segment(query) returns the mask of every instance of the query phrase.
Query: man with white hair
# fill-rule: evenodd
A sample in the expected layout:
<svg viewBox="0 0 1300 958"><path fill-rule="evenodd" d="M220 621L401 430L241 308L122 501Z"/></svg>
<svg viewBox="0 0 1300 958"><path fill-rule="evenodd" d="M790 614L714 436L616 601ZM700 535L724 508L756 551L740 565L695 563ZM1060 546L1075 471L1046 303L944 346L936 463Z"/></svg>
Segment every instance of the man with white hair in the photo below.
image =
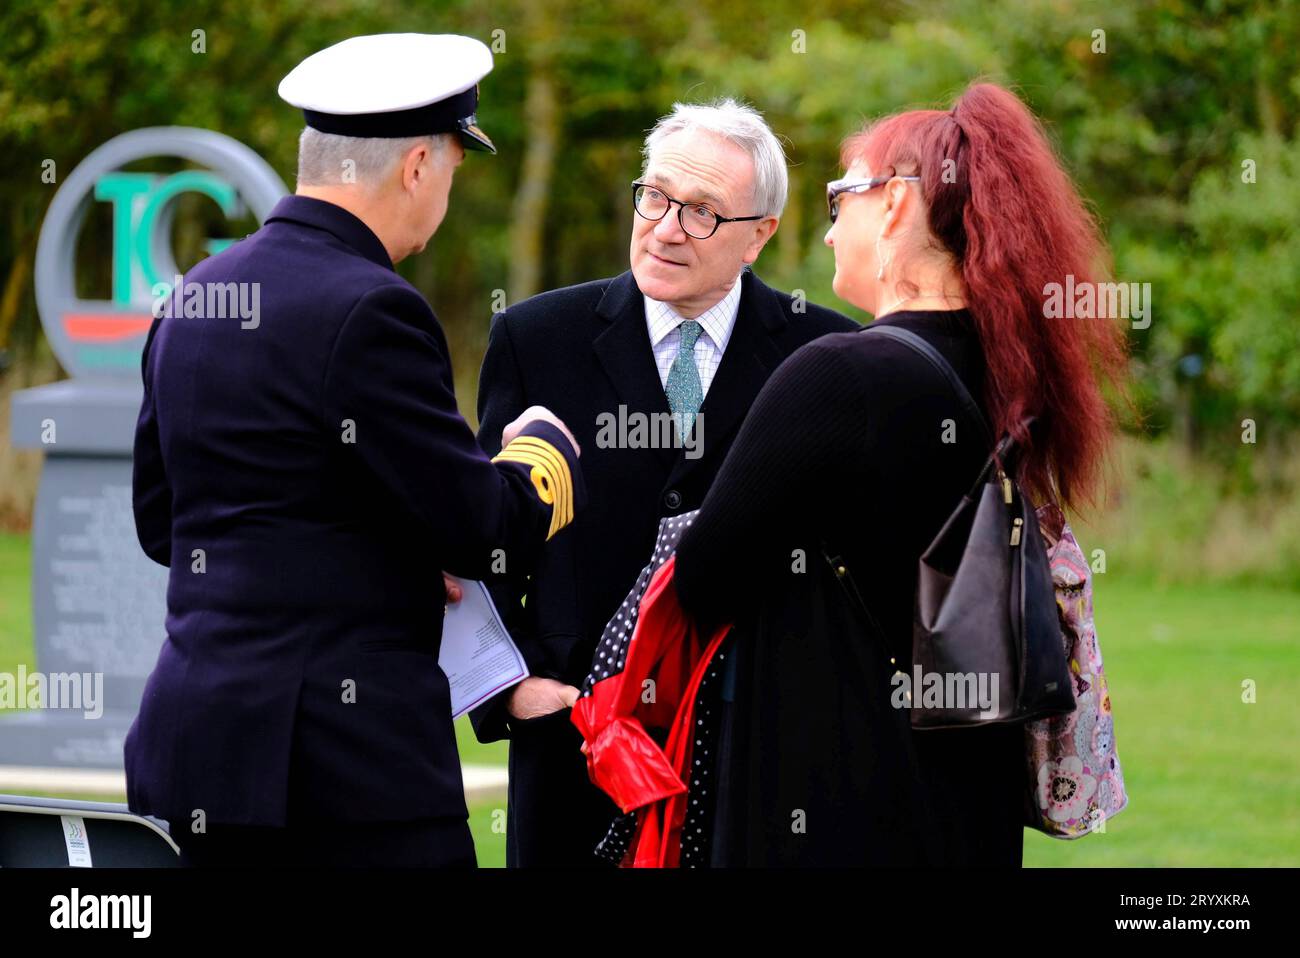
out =
<svg viewBox="0 0 1300 958"><path fill-rule="evenodd" d="M474 118L478 81L492 66L486 46L466 37L398 34L354 38L312 55L284 79L279 93L304 112L297 195L282 198L260 230L190 270L185 284L248 284L259 290L260 316L252 326L218 317L163 315L152 327L144 352L144 395L135 438L134 503L137 532L146 554L170 570L165 640L124 747L130 809L167 819L186 865L341 865L474 866L446 677L437 664L445 604L442 571L480 579L500 549L524 569L583 503L577 447L564 425L545 409L531 407L501 426L488 458L457 409L445 335L427 302L394 269L395 262L423 249L446 212L453 172L469 148L493 150Z"/></svg>
<svg viewBox="0 0 1300 958"><path fill-rule="evenodd" d="M619 811L589 780L570 712L605 626L615 615L652 549L659 518L698 509L746 412L769 375L794 349L822 335L856 328L851 319L767 287L750 269L777 228L789 192L786 162L781 145L758 112L729 98L708 104L676 104L645 138L644 168L629 190L634 209L628 273L542 294L507 308L495 318L479 382L480 440L490 451L502 428L532 402L554 409L581 443L589 504L582 518L549 541L532 576L512 564L489 580L507 625L528 662L531 676L471 713L480 741L510 738L507 858L510 866L602 864L595 850Z"/></svg>

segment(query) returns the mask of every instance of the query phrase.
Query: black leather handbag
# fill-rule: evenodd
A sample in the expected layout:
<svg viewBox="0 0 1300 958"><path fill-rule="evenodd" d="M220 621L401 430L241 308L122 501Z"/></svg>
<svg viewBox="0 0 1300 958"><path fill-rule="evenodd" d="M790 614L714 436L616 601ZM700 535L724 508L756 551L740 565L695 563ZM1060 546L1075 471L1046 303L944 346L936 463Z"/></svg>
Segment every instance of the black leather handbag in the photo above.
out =
<svg viewBox="0 0 1300 958"><path fill-rule="evenodd" d="M1015 723L1072 712L1075 707L1047 551L1039 531L1035 511L1013 479L1017 443L1008 434L997 443L974 484L921 557L914 613L910 713L912 728L949 728L1000 722ZM895 326L875 326L863 331L864 335L887 336L912 348L942 373L974 422L978 422L992 445L992 434L984 415L955 371L940 352L918 335ZM876 631L880 630L841 560L827 553L827 558L852 600ZM997 681L997 709L983 709L973 692ZM921 686L915 685L919 666Z"/></svg>

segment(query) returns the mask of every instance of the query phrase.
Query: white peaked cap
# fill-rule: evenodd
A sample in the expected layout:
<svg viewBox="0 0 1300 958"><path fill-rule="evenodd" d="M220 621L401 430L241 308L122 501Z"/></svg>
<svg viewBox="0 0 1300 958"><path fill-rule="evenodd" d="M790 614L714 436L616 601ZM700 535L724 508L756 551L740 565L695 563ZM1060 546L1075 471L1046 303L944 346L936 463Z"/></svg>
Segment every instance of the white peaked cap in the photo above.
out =
<svg viewBox="0 0 1300 958"><path fill-rule="evenodd" d="M477 126L478 83L493 67L492 54L486 45L475 39L459 35L403 33L352 37L307 57L282 80L277 90L281 99L303 110L307 125L327 133L360 137L404 137L458 131L466 148L496 153L492 140Z"/></svg>

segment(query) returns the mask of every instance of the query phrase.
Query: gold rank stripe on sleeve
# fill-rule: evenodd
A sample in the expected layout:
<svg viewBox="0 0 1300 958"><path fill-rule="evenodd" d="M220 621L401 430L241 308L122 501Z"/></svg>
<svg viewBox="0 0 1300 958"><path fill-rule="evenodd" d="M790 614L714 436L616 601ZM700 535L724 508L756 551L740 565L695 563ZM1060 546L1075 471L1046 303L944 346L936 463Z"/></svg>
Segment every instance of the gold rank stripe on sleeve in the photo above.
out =
<svg viewBox="0 0 1300 958"><path fill-rule="evenodd" d="M511 441L492 461L515 462L530 466L530 477L541 500L552 506L552 519L548 534L548 539L572 521L574 504L572 478L567 460L552 444L534 436L520 436Z"/></svg>

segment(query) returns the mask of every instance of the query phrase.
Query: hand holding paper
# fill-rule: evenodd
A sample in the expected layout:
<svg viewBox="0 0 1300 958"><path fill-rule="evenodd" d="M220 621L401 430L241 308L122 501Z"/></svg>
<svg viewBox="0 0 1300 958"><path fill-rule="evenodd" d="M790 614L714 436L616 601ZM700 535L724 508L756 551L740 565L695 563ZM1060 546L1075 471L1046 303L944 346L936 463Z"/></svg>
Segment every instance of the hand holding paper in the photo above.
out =
<svg viewBox="0 0 1300 958"><path fill-rule="evenodd" d="M444 621L439 663L448 679L453 719L458 717L494 695L528 677L528 671L522 655L511 639L483 583L445 575L448 582L448 606ZM452 604L451 589L453 585L460 590L461 599Z"/></svg>

